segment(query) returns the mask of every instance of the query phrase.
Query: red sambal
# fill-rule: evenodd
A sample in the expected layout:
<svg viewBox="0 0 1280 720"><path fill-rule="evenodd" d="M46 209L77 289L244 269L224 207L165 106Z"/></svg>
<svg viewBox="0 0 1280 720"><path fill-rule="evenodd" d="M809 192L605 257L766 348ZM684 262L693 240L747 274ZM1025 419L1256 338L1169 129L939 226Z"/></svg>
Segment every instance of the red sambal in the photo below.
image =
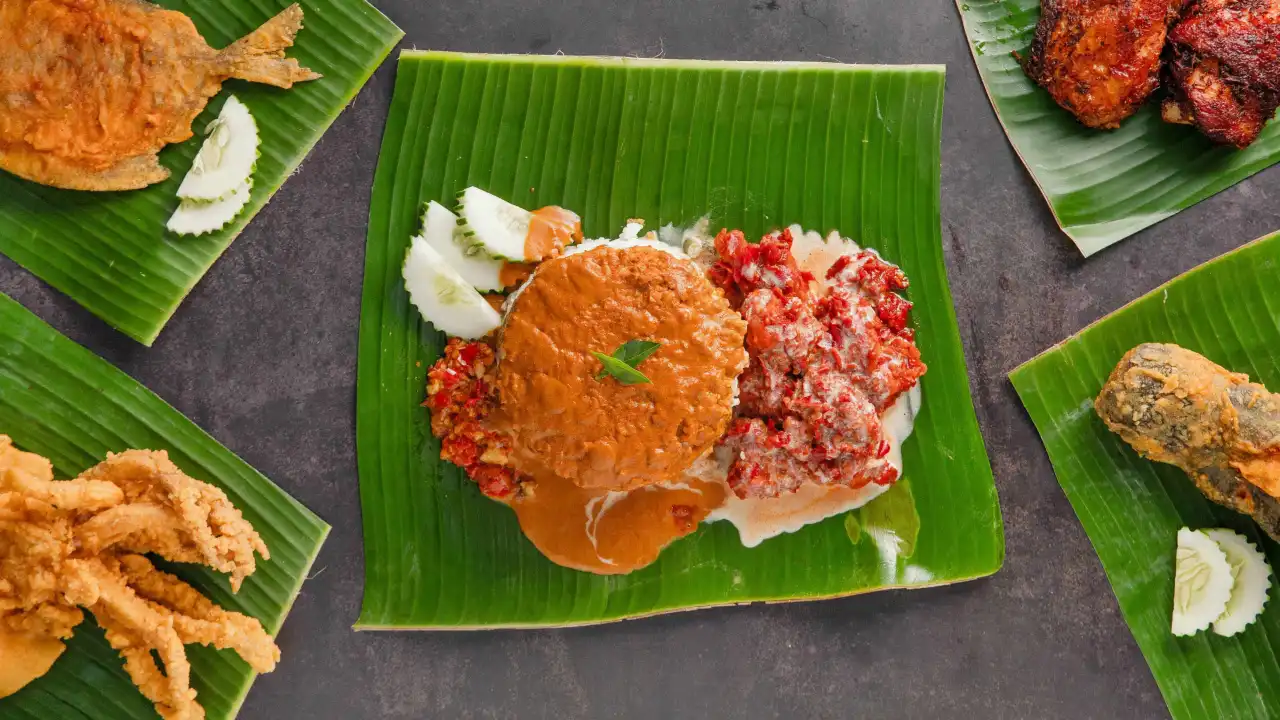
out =
<svg viewBox="0 0 1280 720"><path fill-rule="evenodd" d="M450 338L443 355L428 373L427 400L423 403L431 410L431 426L433 434L441 440L441 458L461 467L479 486L482 493L496 499L510 499L519 487L515 472L506 465L510 442L502 435L486 429L482 424L483 419L492 408L492 388L490 377L495 364L495 351L484 342L470 342L457 338Z"/></svg>
<svg viewBox="0 0 1280 720"><path fill-rule="evenodd" d="M808 482L857 488L873 482L885 485L895 482L899 473L887 460L890 448L880 417L908 389L927 371L907 323L911 303L895 293L908 287L903 271L868 250L840 257L827 271L828 290L818 298L810 288L814 276L800 268L791 252L792 235L786 230L767 236L758 244L749 244L740 231L722 231L714 240L718 259L708 272L747 321L746 345L751 364L739 378L740 400L734 419L721 444L734 453L727 482L739 497L771 498Z"/></svg>

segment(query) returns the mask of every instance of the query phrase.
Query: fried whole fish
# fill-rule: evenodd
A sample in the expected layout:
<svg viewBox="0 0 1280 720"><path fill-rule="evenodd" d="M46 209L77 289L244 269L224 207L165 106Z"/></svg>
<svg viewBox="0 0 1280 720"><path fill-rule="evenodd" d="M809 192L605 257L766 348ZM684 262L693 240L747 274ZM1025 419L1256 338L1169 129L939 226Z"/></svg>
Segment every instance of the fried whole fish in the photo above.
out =
<svg viewBox="0 0 1280 720"><path fill-rule="evenodd" d="M0 168L37 183L67 189L101 191L137 189L166 179L170 172L158 163L157 152L166 145L192 137L191 124L226 79L235 78L286 88L321 76L283 56L301 27L303 10L295 3L248 35L220 51L210 48L187 16L140 0L0 0Z"/></svg>
<svg viewBox="0 0 1280 720"><path fill-rule="evenodd" d="M1228 371L1196 353L1175 345L1148 343L1131 349L1113 370L1095 402L1095 411L1108 426L1145 458L1182 468L1208 500L1251 516L1269 536L1280 541L1280 399L1244 375Z"/></svg>

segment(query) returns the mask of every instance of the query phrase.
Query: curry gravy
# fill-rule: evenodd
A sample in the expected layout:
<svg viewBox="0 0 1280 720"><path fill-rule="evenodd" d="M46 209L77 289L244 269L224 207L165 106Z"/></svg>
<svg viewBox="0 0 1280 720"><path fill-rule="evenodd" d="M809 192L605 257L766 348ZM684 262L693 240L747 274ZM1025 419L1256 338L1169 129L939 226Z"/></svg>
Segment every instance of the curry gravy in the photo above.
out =
<svg viewBox="0 0 1280 720"><path fill-rule="evenodd" d="M532 495L511 501L523 532L540 551L555 563L578 570L600 574L625 574L652 563L671 542L693 531L712 509L723 504L727 487L722 483L691 479L671 484L651 485L625 492L582 488L567 480L553 478L538 481Z"/></svg>
<svg viewBox="0 0 1280 720"><path fill-rule="evenodd" d="M65 644L59 639L42 635L11 632L0 630L0 698L13 694L32 681L46 674L54 663L65 649Z"/></svg>
<svg viewBox="0 0 1280 720"><path fill-rule="evenodd" d="M495 381L499 405L487 422L492 429L512 436L511 467L551 488L562 477L583 488L619 491L678 478L723 435L731 415L735 379L748 360L743 345L745 323L693 262L650 247L617 248L604 246L546 261L513 300L498 342L499 360ZM661 347L637 367L652 382L626 386L611 376L597 377L603 367L592 351L610 354L626 342L638 339L656 341Z"/></svg>
<svg viewBox="0 0 1280 720"><path fill-rule="evenodd" d="M559 256L566 246L570 245L582 238L580 218L574 213L558 206L549 206L533 211L525 240L525 258L535 261L539 261ZM507 273L507 268L503 267L503 272Z"/></svg>

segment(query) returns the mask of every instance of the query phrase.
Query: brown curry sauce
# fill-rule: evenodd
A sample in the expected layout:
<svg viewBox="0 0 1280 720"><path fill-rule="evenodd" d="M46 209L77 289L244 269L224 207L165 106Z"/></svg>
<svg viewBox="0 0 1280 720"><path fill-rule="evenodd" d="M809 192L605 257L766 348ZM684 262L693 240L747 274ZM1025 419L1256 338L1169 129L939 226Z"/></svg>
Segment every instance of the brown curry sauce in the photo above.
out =
<svg viewBox="0 0 1280 720"><path fill-rule="evenodd" d="M651 564L667 545L694 530L725 499L725 486L721 483L693 480L667 486L651 485L623 493L599 489L586 489L561 478L549 477L537 482L532 495L514 499L510 503L526 536L546 556L558 565L598 574L624 574Z"/></svg>

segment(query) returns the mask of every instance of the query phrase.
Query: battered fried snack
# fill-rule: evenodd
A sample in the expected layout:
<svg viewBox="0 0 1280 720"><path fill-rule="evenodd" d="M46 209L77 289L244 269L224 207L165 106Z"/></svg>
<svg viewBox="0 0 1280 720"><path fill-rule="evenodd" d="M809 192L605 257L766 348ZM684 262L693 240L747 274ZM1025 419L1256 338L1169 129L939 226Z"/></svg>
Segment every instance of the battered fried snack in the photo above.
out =
<svg viewBox="0 0 1280 720"><path fill-rule="evenodd" d="M220 51L209 47L186 15L139 0L0 0L0 168L37 183L68 189L98 191L137 189L167 179L169 171L158 163L157 152L166 145L192 137L191 123L227 79L235 78L289 88L295 83L321 77L284 56L301 26L303 11L295 3L248 35Z"/></svg>
<svg viewBox="0 0 1280 720"><path fill-rule="evenodd" d="M1246 376L1226 370L1198 354L1175 345L1147 343L1130 350L1112 372L1096 400L1094 409L1106 424L1145 458L1181 467L1209 500L1253 517L1266 533L1280 541L1280 408L1280 399Z"/></svg>
<svg viewBox="0 0 1280 720"><path fill-rule="evenodd" d="M51 464L42 457L16 450L8 437L0 434L0 635L12 642L70 638L87 608L104 630L109 643L122 654L128 674L165 720L197 720L205 715L190 684L190 667L183 645L197 643L234 650L257 672L271 672L279 658L279 649L257 619L220 608L178 578L156 569L141 553L152 553L172 561L201 563L231 574L233 591L255 570L254 552L268 558L266 545L221 490L184 475L163 452L136 451L114 454L73 481L54 481Z"/></svg>
<svg viewBox="0 0 1280 720"><path fill-rule="evenodd" d="M231 576L231 587L238 591L244 578L253 573L256 567L254 553L270 560L269 551L259 536L220 489L187 476L169 460L166 452L130 450L123 453L109 455L105 461L83 473L79 480L110 483L124 491L125 503L100 513L77 526L77 538L87 552L97 553L111 547L137 553L152 552L172 561L203 564Z"/></svg>

